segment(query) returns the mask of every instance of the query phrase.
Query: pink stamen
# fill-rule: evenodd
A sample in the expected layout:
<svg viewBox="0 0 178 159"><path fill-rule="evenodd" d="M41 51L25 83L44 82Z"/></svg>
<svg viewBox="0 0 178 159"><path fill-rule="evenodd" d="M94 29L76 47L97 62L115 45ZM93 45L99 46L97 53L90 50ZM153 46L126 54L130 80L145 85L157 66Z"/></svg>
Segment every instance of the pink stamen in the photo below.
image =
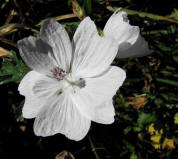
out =
<svg viewBox="0 0 178 159"><path fill-rule="evenodd" d="M64 70L60 68L55 66L54 68L53 66L52 72L54 77L59 80L63 80L65 78L66 74L65 70Z"/></svg>

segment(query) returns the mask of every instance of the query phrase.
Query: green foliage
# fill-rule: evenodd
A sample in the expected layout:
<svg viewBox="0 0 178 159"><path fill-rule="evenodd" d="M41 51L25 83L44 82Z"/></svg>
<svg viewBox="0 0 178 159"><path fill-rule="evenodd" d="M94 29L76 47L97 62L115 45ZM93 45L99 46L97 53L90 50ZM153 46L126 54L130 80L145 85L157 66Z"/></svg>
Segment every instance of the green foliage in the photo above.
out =
<svg viewBox="0 0 178 159"><path fill-rule="evenodd" d="M164 105L169 109L178 108L178 104L171 104L168 103Z"/></svg>
<svg viewBox="0 0 178 159"><path fill-rule="evenodd" d="M153 114L141 112L139 115L137 122L139 126L140 126L154 122L156 119L155 115L152 113Z"/></svg>
<svg viewBox="0 0 178 159"><path fill-rule="evenodd" d="M92 0L84 0L84 6L86 10L87 13L90 14L92 13Z"/></svg>
<svg viewBox="0 0 178 159"><path fill-rule="evenodd" d="M174 9L174 10L169 17L174 19L177 20L178 20L178 9Z"/></svg>
<svg viewBox="0 0 178 159"><path fill-rule="evenodd" d="M135 148L132 144L125 140L123 140L123 142L126 148L132 153L136 152L135 151Z"/></svg>
<svg viewBox="0 0 178 159"><path fill-rule="evenodd" d="M134 153L133 153L130 155L130 159L138 159L137 155Z"/></svg>
<svg viewBox="0 0 178 159"><path fill-rule="evenodd" d="M154 113L148 113L140 112L138 117L136 126L134 127L134 131L139 132L144 128L144 126L149 124L155 121L156 119L156 115L155 117Z"/></svg>
<svg viewBox="0 0 178 159"><path fill-rule="evenodd" d="M5 58L7 57L3 58L3 60L2 65L0 69L0 85L11 82L19 83L26 73L30 71L30 69L17 57L15 52L13 51L11 51L10 54L10 58Z"/></svg>
<svg viewBox="0 0 178 159"><path fill-rule="evenodd" d="M0 26L0 29L2 29L15 25L13 24L6 24L2 26Z"/></svg>
<svg viewBox="0 0 178 159"><path fill-rule="evenodd" d="M132 128L133 127L129 126L124 129L124 133L125 135L129 133L132 129Z"/></svg>
<svg viewBox="0 0 178 159"><path fill-rule="evenodd" d="M19 103L19 105L12 104L11 108L12 106L12 110L15 115L16 120L17 122L21 122L25 120L24 119L22 115L22 107L24 103L24 99L23 101Z"/></svg>
<svg viewBox="0 0 178 159"><path fill-rule="evenodd" d="M177 124L178 124L178 114L177 112L174 116L174 123Z"/></svg>
<svg viewBox="0 0 178 159"><path fill-rule="evenodd" d="M178 82L166 79L156 78L157 81L163 83L175 86L178 86Z"/></svg>

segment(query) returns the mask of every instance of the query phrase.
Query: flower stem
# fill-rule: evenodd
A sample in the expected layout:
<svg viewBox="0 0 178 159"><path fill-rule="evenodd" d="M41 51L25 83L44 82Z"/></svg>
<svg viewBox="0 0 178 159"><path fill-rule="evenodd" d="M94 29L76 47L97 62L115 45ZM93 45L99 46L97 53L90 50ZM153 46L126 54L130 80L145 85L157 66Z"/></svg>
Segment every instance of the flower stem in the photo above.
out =
<svg viewBox="0 0 178 159"><path fill-rule="evenodd" d="M90 136L88 137L90 144L90 145L94 154L96 158L96 159L100 159L100 158L97 153L96 150L96 149Z"/></svg>
<svg viewBox="0 0 178 159"><path fill-rule="evenodd" d="M169 22L176 23L178 24L178 20L177 20L167 17L154 14L145 12L142 12L134 10L123 8L122 8L118 11L125 11L130 15L135 15L135 14L143 18L147 17L154 20L160 20ZM111 6L108 6L106 7L109 11L114 12L118 10L119 9Z"/></svg>

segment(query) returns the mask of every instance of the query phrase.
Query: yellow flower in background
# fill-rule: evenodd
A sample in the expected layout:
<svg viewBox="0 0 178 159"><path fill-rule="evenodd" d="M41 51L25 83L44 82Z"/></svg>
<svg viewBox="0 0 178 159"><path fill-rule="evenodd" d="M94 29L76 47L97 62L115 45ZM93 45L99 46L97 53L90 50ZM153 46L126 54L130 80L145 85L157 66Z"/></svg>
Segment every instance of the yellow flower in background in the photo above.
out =
<svg viewBox="0 0 178 159"><path fill-rule="evenodd" d="M160 143L163 133L163 129L157 130L155 130L154 123L152 123L148 128L148 133L151 135L150 140L153 142L151 143L154 148L157 149L164 149L168 148L169 149L175 149L175 144L177 144L178 143L178 139L174 138L174 137L171 139L166 138L166 136L163 141L163 142Z"/></svg>
<svg viewBox="0 0 178 159"><path fill-rule="evenodd" d="M163 134L163 129L157 130L155 130L154 125L154 123L150 124L150 125L148 129L148 133L151 135L155 135L153 134L158 135Z"/></svg>
<svg viewBox="0 0 178 159"><path fill-rule="evenodd" d="M153 135L155 131L154 127L154 123L153 123L149 126L148 131L150 135Z"/></svg>
<svg viewBox="0 0 178 159"><path fill-rule="evenodd" d="M161 147L161 145L159 144L152 144L152 146L156 149L160 149Z"/></svg>
<svg viewBox="0 0 178 159"><path fill-rule="evenodd" d="M152 123L149 128L149 130L148 130L151 136L150 139L152 142L152 146L156 149L161 149L161 146L160 141L162 137L163 132L162 128L160 131L154 129L154 124Z"/></svg>
<svg viewBox="0 0 178 159"><path fill-rule="evenodd" d="M154 143L160 143L161 137L163 136L159 135L154 135L150 137L151 141Z"/></svg>
<svg viewBox="0 0 178 159"><path fill-rule="evenodd" d="M171 149L175 149L174 141L173 137L172 139L165 138L162 144L162 149L168 148Z"/></svg>
<svg viewBox="0 0 178 159"><path fill-rule="evenodd" d="M174 116L174 123L177 124L178 124L178 114L177 112Z"/></svg>
<svg viewBox="0 0 178 159"><path fill-rule="evenodd" d="M162 135L163 133L163 129L159 129L161 130L155 130L155 134L158 135Z"/></svg>

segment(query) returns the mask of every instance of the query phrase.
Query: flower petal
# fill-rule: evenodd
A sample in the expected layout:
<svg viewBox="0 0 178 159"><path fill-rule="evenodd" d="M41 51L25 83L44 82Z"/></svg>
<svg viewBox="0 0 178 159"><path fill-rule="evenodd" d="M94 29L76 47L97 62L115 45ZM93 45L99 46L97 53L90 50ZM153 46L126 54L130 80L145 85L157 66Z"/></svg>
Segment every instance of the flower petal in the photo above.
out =
<svg viewBox="0 0 178 159"><path fill-rule="evenodd" d="M120 12L115 12L109 19L106 24L104 28L104 34L106 37L110 37L114 38L117 42L119 46L119 50L117 56L117 57L122 58L135 57L139 57L147 55L152 53L148 48L148 46L145 40L141 37L139 27L137 26L131 26L127 17L127 13L122 11Z"/></svg>
<svg viewBox="0 0 178 159"><path fill-rule="evenodd" d="M72 66L72 73L76 75L84 78L85 77L90 77L98 75L107 69L112 62L116 55L117 54L118 46L114 41L112 38L108 38L102 37L99 36L95 25L93 21L88 17L86 17L80 24L77 29L73 38L73 44L74 50Z"/></svg>
<svg viewBox="0 0 178 159"><path fill-rule="evenodd" d="M91 120L98 123L105 124L110 124L114 122L115 111L114 108L112 99L111 99L108 101L103 101L101 104L97 105L93 102L91 103L87 103L89 102L88 99L86 104L82 99L75 96L74 95L72 99L75 104L76 104L78 109L84 116L90 120ZM84 94L82 97L83 97L86 95ZM85 99L87 99L87 94L86 97Z"/></svg>
<svg viewBox="0 0 178 159"><path fill-rule="evenodd" d="M24 105L22 111L22 113L23 117L29 119L34 118L39 114L40 110L44 107L45 103L45 101L43 101L37 98L32 94L29 94L29 95L25 97L25 100Z"/></svg>
<svg viewBox="0 0 178 159"><path fill-rule="evenodd" d="M58 97L64 86L64 83L61 81L56 80L58 79L47 77L48 76L43 76L43 77L37 80L36 81L32 89L34 94L35 95L40 99L44 100L48 100L58 98Z"/></svg>
<svg viewBox="0 0 178 159"><path fill-rule="evenodd" d="M40 31L40 38L51 46L53 50L53 55L55 60L56 59L58 66L66 71L69 71L71 59L72 53L72 47L71 42L68 35L63 26L56 21L52 19L46 19L48 20L44 20Z"/></svg>
<svg viewBox="0 0 178 159"><path fill-rule="evenodd" d="M107 124L112 124L114 122L115 110L113 104L113 100L108 100L110 101L102 102L104 103L99 106L94 107L97 109L94 110L97 115L93 116L92 120L98 123Z"/></svg>
<svg viewBox="0 0 178 159"><path fill-rule="evenodd" d="M146 56L152 53L153 51L148 49L148 45L147 43L141 35L139 35L135 43L132 46L131 44L126 42L124 44L124 41L121 45L120 43L120 46L117 56L119 58L137 57L141 57Z"/></svg>
<svg viewBox="0 0 178 159"><path fill-rule="evenodd" d="M25 101L22 112L24 118L32 118L36 117L39 112L43 106L43 105L45 101L43 101L36 97L33 92L32 89L36 81L42 77L43 75L35 71L30 71L30 72L26 74L20 83L18 89L20 93L20 94L25 96Z"/></svg>
<svg viewBox="0 0 178 159"><path fill-rule="evenodd" d="M46 109L43 110L35 120L34 127L34 131L37 136L48 136L53 135L57 133L59 133L63 134L70 139L78 141L84 138L89 130L91 122L91 121L87 119L83 116L80 113L76 108L76 107L69 97L69 95L63 94L57 98L55 99L57 100L50 101L46 103Z"/></svg>
<svg viewBox="0 0 178 159"><path fill-rule="evenodd" d="M41 40L41 39L30 36L30 37L22 39L23 40L18 41L18 46L20 54L22 58L29 67L38 72L45 74L51 74L51 69L56 65L57 65L55 61L50 55L54 54L53 53L52 49L48 44Z"/></svg>
<svg viewBox="0 0 178 159"><path fill-rule="evenodd" d="M83 114L89 119L93 121L104 123L110 123L112 122L111 117L115 116L114 115L114 111L112 103L112 98L125 79L126 75L124 71L120 68L119 67L111 66L110 69L101 76L92 78L89 78L85 79L86 85L85 87L78 90L74 93L72 94L72 98L76 105L79 110ZM108 120L108 121L105 120L109 119Z"/></svg>

